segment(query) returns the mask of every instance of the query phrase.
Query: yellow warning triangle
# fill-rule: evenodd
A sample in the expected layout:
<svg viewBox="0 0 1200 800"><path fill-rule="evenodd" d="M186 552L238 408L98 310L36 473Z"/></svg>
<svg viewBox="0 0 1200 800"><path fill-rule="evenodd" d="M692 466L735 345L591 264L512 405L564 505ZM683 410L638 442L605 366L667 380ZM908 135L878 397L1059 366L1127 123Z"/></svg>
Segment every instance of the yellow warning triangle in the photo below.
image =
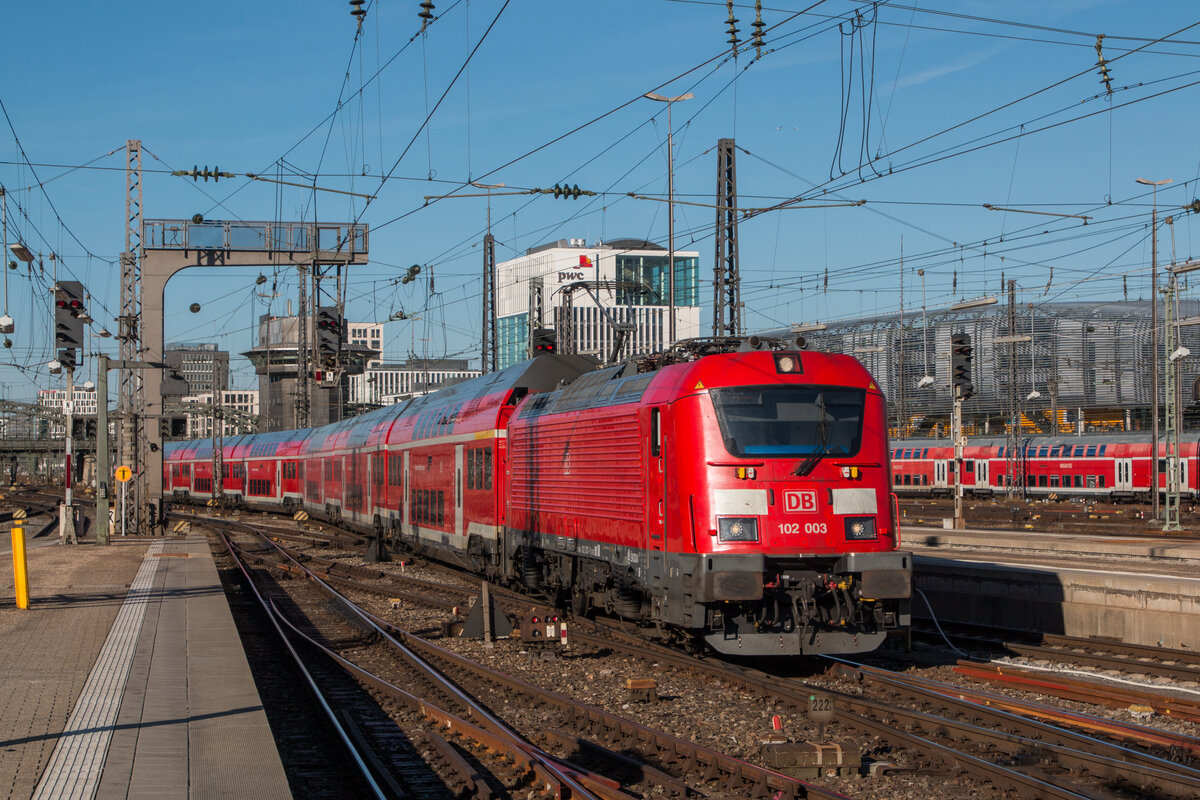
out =
<svg viewBox="0 0 1200 800"><path fill-rule="evenodd" d="M705 388L702 383L702 382L698 381L694 388L698 390L701 389Z"/></svg>
<svg viewBox="0 0 1200 800"><path fill-rule="evenodd" d="M869 389L872 390L878 391L878 387L873 383L875 382L869 382Z"/></svg>

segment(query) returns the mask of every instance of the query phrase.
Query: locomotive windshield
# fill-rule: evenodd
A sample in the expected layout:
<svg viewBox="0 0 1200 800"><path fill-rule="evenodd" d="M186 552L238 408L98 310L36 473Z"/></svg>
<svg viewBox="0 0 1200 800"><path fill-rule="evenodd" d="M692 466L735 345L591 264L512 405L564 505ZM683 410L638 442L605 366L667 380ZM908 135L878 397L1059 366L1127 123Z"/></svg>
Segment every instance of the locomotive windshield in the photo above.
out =
<svg viewBox="0 0 1200 800"><path fill-rule="evenodd" d="M854 455L860 449L865 399L865 391L834 387L765 386L760 387L714 388L710 392L726 449L736 456L793 456Z"/></svg>

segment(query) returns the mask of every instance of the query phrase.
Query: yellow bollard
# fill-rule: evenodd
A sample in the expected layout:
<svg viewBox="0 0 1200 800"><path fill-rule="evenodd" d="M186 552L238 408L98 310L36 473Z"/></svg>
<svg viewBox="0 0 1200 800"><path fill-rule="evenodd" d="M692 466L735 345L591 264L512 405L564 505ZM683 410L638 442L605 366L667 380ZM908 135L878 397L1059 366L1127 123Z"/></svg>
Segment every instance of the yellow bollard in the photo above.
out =
<svg viewBox="0 0 1200 800"><path fill-rule="evenodd" d="M23 609L29 609L29 596L26 560L26 548L23 527L15 524L11 529L13 561L14 567L14 583L16 603L17 607Z"/></svg>

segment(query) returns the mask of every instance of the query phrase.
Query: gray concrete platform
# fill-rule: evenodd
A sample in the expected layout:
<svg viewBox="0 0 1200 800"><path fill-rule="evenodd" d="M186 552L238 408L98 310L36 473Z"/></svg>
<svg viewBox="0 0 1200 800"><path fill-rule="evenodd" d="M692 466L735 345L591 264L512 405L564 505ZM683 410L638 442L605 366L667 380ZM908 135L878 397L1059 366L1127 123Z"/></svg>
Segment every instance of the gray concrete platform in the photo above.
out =
<svg viewBox="0 0 1200 800"><path fill-rule="evenodd" d="M904 525L902 529L903 546L919 551L932 550L958 550L1039 553L1061 557L1108 557L1152 559L1162 563L1180 562L1200 564L1200 540L1172 538L1168 535L1156 536L1087 536L1078 534L1029 532L1008 530L921 528Z"/></svg>
<svg viewBox="0 0 1200 800"><path fill-rule="evenodd" d="M291 793L206 541L201 536L154 540L124 540L104 549L90 543L69 547L41 540L31 543L29 554L31 608L20 611L13 602L11 558L5 554L0 587L0 798L130 798L291 797Z"/></svg>
<svg viewBox="0 0 1200 800"><path fill-rule="evenodd" d="M1153 537L1090 537L1073 534L1048 534L1002 531L922 529L905 529L904 546L914 550L914 586L923 592L938 620L1127 642L1187 650L1200 649L1200 543ZM913 599L913 616L928 618L929 610L919 595Z"/></svg>

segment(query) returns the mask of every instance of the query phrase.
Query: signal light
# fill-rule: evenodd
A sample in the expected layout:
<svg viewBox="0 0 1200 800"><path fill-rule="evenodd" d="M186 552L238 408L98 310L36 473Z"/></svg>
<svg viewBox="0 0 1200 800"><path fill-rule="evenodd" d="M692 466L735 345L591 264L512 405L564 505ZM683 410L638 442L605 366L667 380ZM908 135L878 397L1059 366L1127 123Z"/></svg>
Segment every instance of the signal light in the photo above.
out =
<svg viewBox="0 0 1200 800"><path fill-rule="evenodd" d="M535 328L532 334L532 347L533 355L554 354L556 351L556 333L553 329L543 328Z"/></svg>
<svg viewBox="0 0 1200 800"><path fill-rule="evenodd" d="M971 381L970 368L972 357L972 349L970 335L963 333L954 333L951 337L951 365L952 383L959 398L965 400L973 395L974 389Z"/></svg>
<svg viewBox="0 0 1200 800"><path fill-rule="evenodd" d="M335 359L340 349L342 334L342 321L337 306L331 307L318 307L315 325L315 336L318 356Z"/></svg>
<svg viewBox="0 0 1200 800"><path fill-rule="evenodd" d="M62 281L55 284L55 347L71 349L83 347L83 324L86 318L90 321L84 309L84 287L79 281Z"/></svg>

